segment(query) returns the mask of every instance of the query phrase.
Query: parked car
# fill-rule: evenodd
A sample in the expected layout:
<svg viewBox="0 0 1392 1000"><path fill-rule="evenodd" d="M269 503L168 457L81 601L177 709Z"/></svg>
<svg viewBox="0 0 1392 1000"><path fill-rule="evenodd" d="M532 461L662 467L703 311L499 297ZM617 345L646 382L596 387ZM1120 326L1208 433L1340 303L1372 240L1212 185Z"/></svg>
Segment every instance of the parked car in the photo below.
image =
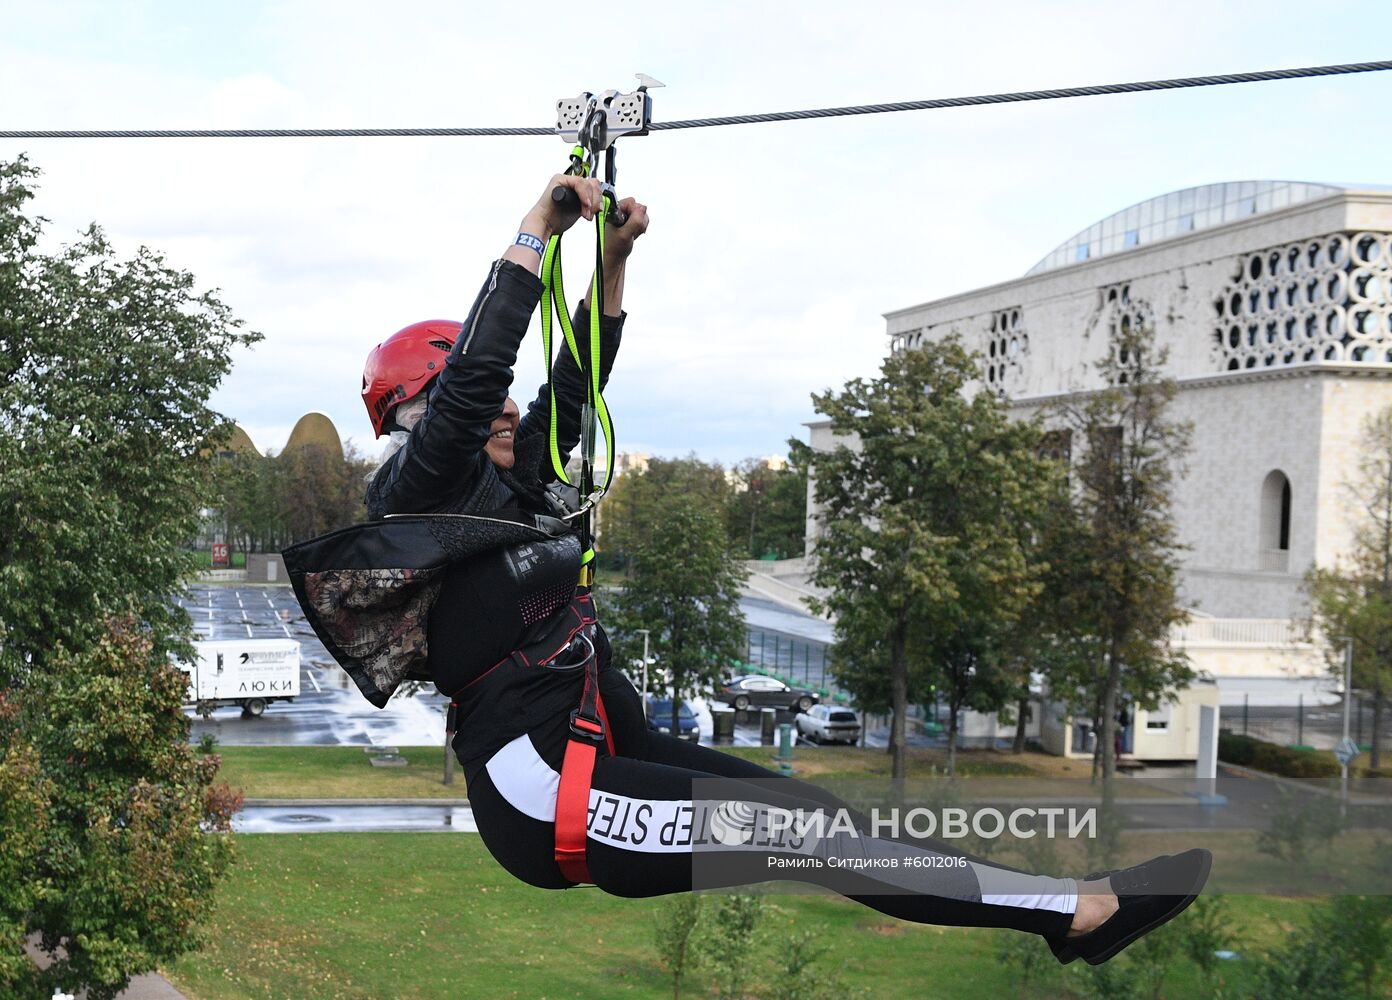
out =
<svg viewBox="0 0 1392 1000"><path fill-rule="evenodd" d="M722 686L721 697L737 710L744 711L751 707L765 707L788 708L798 712L805 712L816 704L819 698L816 692L805 688L791 687L775 678L763 675L736 676Z"/></svg>
<svg viewBox="0 0 1392 1000"><path fill-rule="evenodd" d="M647 701L647 726L652 731L662 733L671 733L672 699L661 699L650 696ZM679 727L678 738L692 742L699 742L699 724L689 703L683 701L678 710L678 723Z"/></svg>
<svg viewBox="0 0 1392 1000"><path fill-rule="evenodd" d="M799 733L819 743L842 742L853 744L859 740L861 725L854 711L840 706L820 704L812 707L807 713L796 716L795 725Z"/></svg>

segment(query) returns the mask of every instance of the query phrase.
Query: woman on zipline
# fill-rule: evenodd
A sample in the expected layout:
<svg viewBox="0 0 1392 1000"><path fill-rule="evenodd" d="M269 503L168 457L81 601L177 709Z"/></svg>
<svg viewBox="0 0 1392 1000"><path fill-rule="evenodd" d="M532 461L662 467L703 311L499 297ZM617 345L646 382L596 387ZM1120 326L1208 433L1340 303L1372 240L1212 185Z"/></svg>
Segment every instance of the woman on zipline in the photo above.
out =
<svg viewBox="0 0 1392 1000"><path fill-rule="evenodd" d="M1011 928L1043 935L1060 960L1100 963L1179 912L1199 893L1209 870L1209 852L1194 850L1081 881L1032 875L965 855L942 842L887 840L860 814L824 791L728 755L649 731L634 686L610 662L610 647L587 589L576 585L584 554L543 457L551 447L562 465L579 441L588 377L564 348L525 416L508 396L517 352L543 289L538 276L547 239L605 210L598 181L557 175L524 218L517 238L494 264L464 323L428 322L406 327L373 350L363 377L363 396L378 437L390 431L397 449L371 479L367 492L369 522L287 552L298 595L322 639L374 703L382 706L401 679L428 677L453 702L454 750L464 770L473 815L485 845L504 868L530 885L561 890L588 881L617 896L640 897L788 878L823 885L888 915L923 923ZM621 339L627 258L649 225L646 207L628 198L619 205L628 219L609 230L604 247L599 385L606 381ZM550 196L557 185L574 189L580 210L567 210ZM577 334L591 329L589 293L573 319Z"/></svg>

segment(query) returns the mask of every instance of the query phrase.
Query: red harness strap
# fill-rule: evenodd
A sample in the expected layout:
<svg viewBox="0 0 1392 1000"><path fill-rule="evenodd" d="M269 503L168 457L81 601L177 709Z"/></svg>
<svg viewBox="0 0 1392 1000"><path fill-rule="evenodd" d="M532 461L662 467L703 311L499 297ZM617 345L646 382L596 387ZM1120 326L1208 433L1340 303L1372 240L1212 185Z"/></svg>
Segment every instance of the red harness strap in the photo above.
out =
<svg viewBox="0 0 1392 1000"><path fill-rule="evenodd" d="M588 803L597 746L594 742L573 738L568 743L562 767L557 800L555 828L555 859L564 877L578 883L592 883L586 860L586 835L588 815Z"/></svg>
<svg viewBox="0 0 1392 1000"><path fill-rule="evenodd" d="M586 860L586 840L589 800L597 748L606 742L611 755L613 748L599 691L597 658L592 653L586 665L585 685L579 707L570 715L570 734L561 768L556 806L555 831L555 859L563 875L569 880L580 883L592 883Z"/></svg>

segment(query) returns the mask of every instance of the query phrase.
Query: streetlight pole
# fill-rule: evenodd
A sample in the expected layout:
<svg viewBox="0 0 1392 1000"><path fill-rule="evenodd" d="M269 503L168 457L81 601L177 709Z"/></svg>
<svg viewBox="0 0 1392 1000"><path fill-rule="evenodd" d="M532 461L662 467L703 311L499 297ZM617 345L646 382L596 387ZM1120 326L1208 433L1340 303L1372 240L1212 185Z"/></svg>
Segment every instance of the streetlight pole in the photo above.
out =
<svg viewBox="0 0 1392 1000"><path fill-rule="evenodd" d="M1344 637L1345 644L1344 655L1343 728L1343 740L1346 745L1350 737L1350 720L1352 696L1352 674L1353 640L1351 636ZM1341 816L1346 814L1349 789L1349 776L1350 762L1341 760Z"/></svg>
<svg viewBox="0 0 1392 1000"><path fill-rule="evenodd" d="M647 716L648 679L649 659L649 639L650 629L637 629L643 636L642 696L643 713L646 722Z"/></svg>

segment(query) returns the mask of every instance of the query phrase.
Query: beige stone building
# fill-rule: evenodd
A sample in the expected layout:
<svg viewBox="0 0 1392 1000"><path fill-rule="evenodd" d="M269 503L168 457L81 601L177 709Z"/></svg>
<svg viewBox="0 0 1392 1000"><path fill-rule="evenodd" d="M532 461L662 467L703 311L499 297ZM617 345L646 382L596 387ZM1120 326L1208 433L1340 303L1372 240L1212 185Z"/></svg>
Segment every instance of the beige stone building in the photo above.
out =
<svg viewBox="0 0 1392 1000"><path fill-rule="evenodd" d="M1363 418L1392 401L1392 190L1276 181L1244 181L1189 188L1141 202L1093 224L1048 253L1027 274L992 286L886 313L890 350L907 350L955 334L982 357L982 387L1003 394L1014 413L1025 416L1100 385L1095 365L1106 350L1113 327L1150 324L1169 353L1168 372L1180 385L1173 412L1194 425L1193 450L1175 488L1175 517L1183 544L1182 594L1195 617L1174 636L1200 669L1216 678L1224 704L1294 704L1297 696L1329 700L1331 687L1322 651L1301 641L1302 576L1310 565L1335 562L1350 540L1349 506L1342 487L1355 467ZM832 445L826 421L809 425L814 449ZM815 510L809 510L809 540L815 532Z"/></svg>

